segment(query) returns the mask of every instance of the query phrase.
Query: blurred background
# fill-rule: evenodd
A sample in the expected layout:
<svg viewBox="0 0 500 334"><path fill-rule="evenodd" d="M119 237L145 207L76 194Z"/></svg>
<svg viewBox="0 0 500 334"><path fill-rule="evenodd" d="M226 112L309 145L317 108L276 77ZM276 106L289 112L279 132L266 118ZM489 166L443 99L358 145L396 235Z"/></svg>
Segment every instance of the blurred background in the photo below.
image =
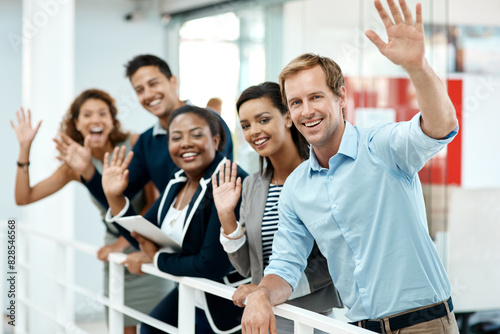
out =
<svg viewBox="0 0 500 334"><path fill-rule="evenodd" d="M284 65L301 53L312 52L334 59L344 71L348 98L346 119L355 125L367 126L380 122L409 120L418 110L414 91L404 71L384 58L363 34L367 28L385 36L384 28L371 0L106 0L0 0L0 85L1 99L0 128L2 148L0 210L2 222L14 219L23 224L58 236L96 246L103 245L104 230L99 214L84 187L76 183L68 185L60 192L35 204L19 208L13 200L18 144L10 123L20 106L31 108L33 121L43 120L31 153L30 176L32 185L50 175L59 164L52 139L58 135L59 123L74 97L85 89L98 88L109 92L117 101L120 120L124 128L139 133L152 126L156 120L142 108L125 74L124 66L134 55L150 53L165 59L179 80L179 96L203 107L212 96L222 99L222 116L233 132L236 160L250 173L258 170L257 154L244 142L234 106L239 93L247 87L266 80L275 81ZM464 330L480 333L498 333L500 325L500 177L500 80L500 2L487 0L422 0L426 36L427 58L448 89L460 122L460 133L447 149L431 160L420 173L426 201L429 230L448 271L454 290L453 299ZM61 249L36 236L18 241L18 253L26 258L32 268L20 277L26 308L22 321L26 322L26 331L32 333L78 332L78 327L64 328L40 310L70 309L77 324L104 323L104 308L95 300L76 294L72 300L52 298L59 287L47 277L52 275L98 293L102 291L102 264L93 257L77 253L61 263ZM70 265L71 276L60 270ZM413 12L417 1L407 2Z"/></svg>

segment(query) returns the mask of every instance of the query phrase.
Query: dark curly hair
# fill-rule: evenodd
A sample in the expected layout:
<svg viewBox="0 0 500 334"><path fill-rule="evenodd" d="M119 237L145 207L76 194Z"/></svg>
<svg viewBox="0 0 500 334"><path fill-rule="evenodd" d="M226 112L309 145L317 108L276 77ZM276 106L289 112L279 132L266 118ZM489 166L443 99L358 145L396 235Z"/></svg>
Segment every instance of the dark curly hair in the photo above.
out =
<svg viewBox="0 0 500 334"><path fill-rule="evenodd" d="M90 89L84 91L73 101L60 126L60 132L65 134L83 146L84 140L83 135L76 129L75 120L78 119L82 105L89 99L97 99L106 103L109 108L113 123L113 128L110 134L109 139L114 147L119 142L126 140L130 133L121 131L121 125L117 117L117 111L115 100L107 93L98 89Z"/></svg>

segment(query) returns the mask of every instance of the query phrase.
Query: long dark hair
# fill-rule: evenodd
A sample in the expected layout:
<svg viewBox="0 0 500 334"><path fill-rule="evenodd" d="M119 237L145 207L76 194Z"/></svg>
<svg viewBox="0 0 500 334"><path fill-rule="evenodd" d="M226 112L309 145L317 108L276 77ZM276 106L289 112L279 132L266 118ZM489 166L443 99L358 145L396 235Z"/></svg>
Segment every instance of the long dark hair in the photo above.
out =
<svg viewBox="0 0 500 334"><path fill-rule="evenodd" d="M276 82L265 82L258 85L252 86L244 90L241 94L236 104L238 115L241 105L248 101L264 97L267 97L272 102L273 106L279 110L282 115L287 114L287 107L282 102L280 87ZM309 145L303 136L297 129L293 123L290 129L293 141L298 151L299 156L304 160L309 159ZM260 171L262 175L270 177L274 173L274 168L269 158L260 156L259 161ZM265 167L263 166L265 161Z"/></svg>

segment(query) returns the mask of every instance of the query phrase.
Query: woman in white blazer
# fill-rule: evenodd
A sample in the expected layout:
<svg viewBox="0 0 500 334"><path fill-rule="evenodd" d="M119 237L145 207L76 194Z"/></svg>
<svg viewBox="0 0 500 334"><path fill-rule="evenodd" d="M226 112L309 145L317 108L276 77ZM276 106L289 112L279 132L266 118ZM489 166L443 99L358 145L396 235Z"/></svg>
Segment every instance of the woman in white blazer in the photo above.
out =
<svg viewBox="0 0 500 334"><path fill-rule="evenodd" d="M237 165L228 161L220 171L218 180L214 175L213 179L214 199L222 226L220 240L232 263L239 273L246 277L252 276L252 284L240 286L233 296L233 301L236 305L243 306L242 302L246 296L254 290L263 277L263 272L269 261L272 245L272 239L277 228L277 207L280 190L289 174L300 164L310 156L308 144L293 124L287 108L282 104L279 84L271 82L265 82L259 85L250 87L242 93L236 105L245 139L260 154L260 171L246 178L243 183L237 176ZM329 274L326 261L315 244L308 260L308 265L304 272L299 284L288 303L327 315L332 313L332 307L342 307L342 303ZM278 333L293 333L293 321L277 317ZM240 189L243 188L239 222L233 212L240 198Z"/></svg>

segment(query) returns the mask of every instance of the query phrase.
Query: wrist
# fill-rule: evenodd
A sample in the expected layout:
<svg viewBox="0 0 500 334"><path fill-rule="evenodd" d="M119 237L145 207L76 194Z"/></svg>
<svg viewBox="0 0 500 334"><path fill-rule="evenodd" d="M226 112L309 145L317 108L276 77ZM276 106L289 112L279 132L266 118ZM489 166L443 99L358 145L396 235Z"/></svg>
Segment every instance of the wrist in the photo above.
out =
<svg viewBox="0 0 500 334"><path fill-rule="evenodd" d="M30 164L30 162L28 161L19 161L18 159L17 164L17 165L20 169L21 168L26 171L27 171Z"/></svg>
<svg viewBox="0 0 500 334"><path fill-rule="evenodd" d="M91 163L90 166L84 170L82 174L81 175L83 179L87 182L91 180L95 173L95 168Z"/></svg>
<svg viewBox="0 0 500 334"><path fill-rule="evenodd" d="M223 210L222 211L218 211L219 219L223 227L226 234L230 234L231 233L237 228L236 217L233 210Z"/></svg>
<svg viewBox="0 0 500 334"><path fill-rule="evenodd" d="M247 296L247 303L249 302L264 301L270 304L271 304L270 298L269 296L269 292L267 288L261 286L259 287L258 287L251 293Z"/></svg>

